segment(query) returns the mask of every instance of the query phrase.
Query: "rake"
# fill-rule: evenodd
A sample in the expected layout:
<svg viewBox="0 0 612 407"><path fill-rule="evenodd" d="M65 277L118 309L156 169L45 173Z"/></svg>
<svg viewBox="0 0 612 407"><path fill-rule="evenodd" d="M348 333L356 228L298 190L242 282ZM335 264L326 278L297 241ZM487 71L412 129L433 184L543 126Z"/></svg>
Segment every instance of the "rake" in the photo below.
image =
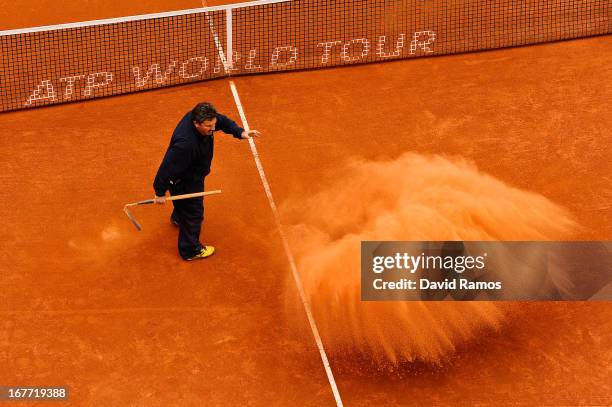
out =
<svg viewBox="0 0 612 407"><path fill-rule="evenodd" d="M142 227L132 214L129 208L136 206L149 204L153 204L155 202L154 199L145 200L133 203L129 203L125 205L123 210L131 222L136 227L138 231L142 231ZM170 201L200 197L217 194L221 194L221 190L213 190L210 191L178 195L167 197L165 201Z"/></svg>

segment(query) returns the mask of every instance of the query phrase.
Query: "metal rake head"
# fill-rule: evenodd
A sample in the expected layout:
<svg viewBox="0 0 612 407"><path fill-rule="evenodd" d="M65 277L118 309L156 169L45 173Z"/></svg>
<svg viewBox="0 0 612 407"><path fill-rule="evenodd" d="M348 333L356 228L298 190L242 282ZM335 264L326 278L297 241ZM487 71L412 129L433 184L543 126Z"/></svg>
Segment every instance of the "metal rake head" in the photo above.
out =
<svg viewBox="0 0 612 407"><path fill-rule="evenodd" d="M130 206L134 206L129 204L127 205L125 205L123 209L125 213L134 226L136 227L138 231L141 231L142 229L141 225L138 222L132 214L129 209Z"/></svg>

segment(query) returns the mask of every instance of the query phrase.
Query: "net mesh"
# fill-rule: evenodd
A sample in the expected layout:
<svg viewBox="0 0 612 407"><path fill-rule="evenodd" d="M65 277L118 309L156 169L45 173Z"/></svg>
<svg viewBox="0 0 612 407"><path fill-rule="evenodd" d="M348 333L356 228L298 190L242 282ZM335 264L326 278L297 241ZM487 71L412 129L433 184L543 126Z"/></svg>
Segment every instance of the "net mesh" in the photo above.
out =
<svg viewBox="0 0 612 407"><path fill-rule="evenodd" d="M612 33L612 2L608 0L393 0L294 0L235 7L203 9L179 15L152 16L104 24L94 23L50 29L0 33L1 110L6 111L113 95L211 79L217 77L302 69L309 69L484 50Z"/></svg>

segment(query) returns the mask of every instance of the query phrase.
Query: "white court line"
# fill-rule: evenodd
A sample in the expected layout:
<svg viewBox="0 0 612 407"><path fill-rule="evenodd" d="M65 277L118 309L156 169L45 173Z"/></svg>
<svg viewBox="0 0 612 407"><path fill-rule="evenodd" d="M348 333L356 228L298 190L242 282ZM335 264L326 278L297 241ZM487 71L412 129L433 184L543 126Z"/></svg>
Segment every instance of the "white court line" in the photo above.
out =
<svg viewBox="0 0 612 407"><path fill-rule="evenodd" d="M208 12L205 12L205 15L208 22L210 30L214 38L215 45L217 49L226 74L230 73L229 69L230 67L228 64L223 47L214 28L214 23L211 17ZM230 60L232 57L230 54L229 56Z"/></svg>
<svg viewBox="0 0 612 407"><path fill-rule="evenodd" d="M232 67L233 61L233 13L231 8L225 11L226 15L226 46L227 64L228 64L226 72L229 76L232 73L229 71Z"/></svg>
<svg viewBox="0 0 612 407"><path fill-rule="evenodd" d="M248 142L267 197L270 205L277 228L281 238L285 253L289 262L292 273L314 337L316 342L317 347L331 387L337 406L342 407L343 405L322 341L301 281L295 262L294 258L289 246L288 241L283 231L278 211L253 138L249 138ZM234 82L230 80L230 87L245 130L249 131L249 126Z"/></svg>
<svg viewBox="0 0 612 407"><path fill-rule="evenodd" d="M231 53L232 51L232 15L231 8L226 10L226 13L227 51L228 49L227 57L222 45L219 39L215 29L213 20L207 11L205 15L209 25L210 30L213 36L216 47L226 75L230 75L231 66L233 57ZM207 0L202 0L202 4L205 9L208 8L207 4ZM229 17L229 23L227 22Z"/></svg>

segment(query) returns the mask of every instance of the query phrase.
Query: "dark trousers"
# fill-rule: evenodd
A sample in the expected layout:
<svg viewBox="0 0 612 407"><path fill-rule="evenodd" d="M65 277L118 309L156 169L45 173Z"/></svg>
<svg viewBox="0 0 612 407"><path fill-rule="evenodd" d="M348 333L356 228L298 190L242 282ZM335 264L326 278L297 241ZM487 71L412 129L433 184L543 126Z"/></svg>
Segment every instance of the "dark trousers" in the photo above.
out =
<svg viewBox="0 0 612 407"><path fill-rule="evenodd" d="M194 256L201 251L203 246L200 242L200 235L202 224L204 217L204 203L202 197L172 201L174 208L171 216L179 225L178 246L179 254L184 260ZM170 195L179 195L204 191L204 178L197 180L182 180L170 186Z"/></svg>

